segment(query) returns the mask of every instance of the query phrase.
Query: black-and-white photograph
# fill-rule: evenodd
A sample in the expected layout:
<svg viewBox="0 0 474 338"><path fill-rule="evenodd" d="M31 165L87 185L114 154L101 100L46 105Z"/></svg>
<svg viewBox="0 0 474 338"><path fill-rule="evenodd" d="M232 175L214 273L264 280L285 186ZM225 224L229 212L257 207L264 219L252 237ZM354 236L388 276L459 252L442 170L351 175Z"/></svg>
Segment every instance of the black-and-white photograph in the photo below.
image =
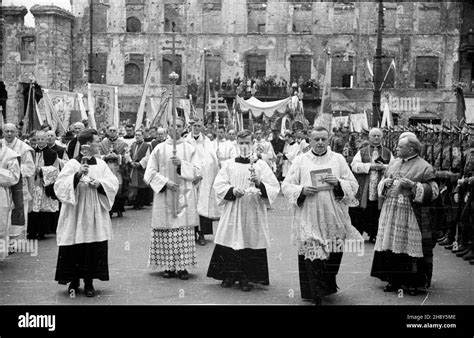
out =
<svg viewBox="0 0 474 338"><path fill-rule="evenodd" d="M53 332L59 324L54 311L101 306L245 306L310 308L319 311L363 305L374 312L404 308L403 316L393 319L402 333L425 334L433 330L453 338L463 324L454 306L474 306L474 5L472 1L167 0L2 0L0 8L0 310L18 306L21 311L7 325L20 329L37 328ZM28 306L43 306L47 313L28 311Z"/></svg>

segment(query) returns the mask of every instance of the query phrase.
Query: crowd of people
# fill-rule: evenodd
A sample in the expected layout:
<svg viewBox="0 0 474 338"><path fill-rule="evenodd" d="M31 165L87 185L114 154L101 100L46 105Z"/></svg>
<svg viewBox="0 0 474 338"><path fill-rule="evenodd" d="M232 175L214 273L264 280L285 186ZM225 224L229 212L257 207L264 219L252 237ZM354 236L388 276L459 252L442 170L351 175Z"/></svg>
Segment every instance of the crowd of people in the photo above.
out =
<svg viewBox="0 0 474 338"><path fill-rule="evenodd" d="M389 131L374 128L357 134L344 127L330 131L322 127L311 127L306 130L264 130L257 125L253 131L206 127L198 117L188 125L179 116L174 125L137 129L129 123L123 130L113 126L97 131L80 122L73 124L61 140L47 124L27 137L20 137L18 126L8 123L3 125L0 146L0 239L28 238L42 240L46 235L55 234L59 248L55 279L59 284L68 284L68 292L78 292L82 278L86 296L94 297L93 279L109 280L107 243L111 238L111 217L123 217L127 206L137 210L151 207L148 267L163 271L163 277L187 280L191 269L197 265L196 244L207 245L206 235L213 235L214 249L206 276L220 281L223 288L238 283L241 290L250 291L255 283L269 285L267 250L270 246L268 220L273 204L281 192L292 207L291 240L297 250L301 297L320 305L324 296L337 292L336 278L347 243L364 243L363 233L375 244L371 275L388 283L383 290L389 292L405 289L410 295L417 295L420 289L430 287L433 270L433 249L437 243L474 265L473 211L474 163L474 135L471 130L456 137L450 133L438 135L421 130ZM8 245L4 245L0 260L8 256Z"/></svg>

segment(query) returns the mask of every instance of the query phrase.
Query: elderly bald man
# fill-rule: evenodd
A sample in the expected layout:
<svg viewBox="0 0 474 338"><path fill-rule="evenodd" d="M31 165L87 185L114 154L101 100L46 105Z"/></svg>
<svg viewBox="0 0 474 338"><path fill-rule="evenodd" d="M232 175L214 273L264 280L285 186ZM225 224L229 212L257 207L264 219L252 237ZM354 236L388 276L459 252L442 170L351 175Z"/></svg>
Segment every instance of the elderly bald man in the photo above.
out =
<svg viewBox="0 0 474 338"><path fill-rule="evenodd" d="M375 243L375 239L377 232L379 215L382 204L378 197L377 190L377 186L382 178L384 170L393 159L391 151L382 145L383 133L379 128L372 128L369 133L369 144L358 151L351 162L351 168L359 184L359 189L356 197L357 197L360 206L350 209L351 218L353 221L353 225L357 227L361 234L365 231L368 235L371 242Z"/></svg>
<svg viewBox="0 0 474 338"><path fill-rule="evenodd" d="M67 155L69 159L70 159L74 158L78 156L80 151L80 146L77 137L81 131L85 129L85 125L81 122L77 122L73 124L72 129L73 135L74 133L74 138L68 143L67 148Z"/></svg>
<svg viewBox="0 0 474 338"><path fill-rule="evenodd" d="M21 170L21 179L16 185L10 188L12 192L12 198L16 208L12 211L11 224L9 231L10 238L26 239L26 228L28 211L32 200L32 194L29 183L35 173L35 164L33 158L34 151L30 146L18 138L18 129L15 124L7 123L2 128L4 138L0 140L1 144L11 149L20 155L21 159L20 172Z"/></svg>

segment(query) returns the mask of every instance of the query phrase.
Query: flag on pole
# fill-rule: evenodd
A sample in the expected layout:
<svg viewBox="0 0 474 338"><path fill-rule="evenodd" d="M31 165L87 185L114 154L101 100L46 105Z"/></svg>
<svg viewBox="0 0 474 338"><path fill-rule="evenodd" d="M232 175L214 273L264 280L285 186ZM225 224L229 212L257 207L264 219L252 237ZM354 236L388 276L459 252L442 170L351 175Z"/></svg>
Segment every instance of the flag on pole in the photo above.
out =
<svg viewBox="0 0 474 338"><path fill-rule="evenodd" d="M150 72L151 64L152 60L150 60L145 80L145 83L140 103L137 115L137 117L135 125L135 130L136 130L140 129L143 121L145 107L148 90L148 88L150 84L151 79Z"/></svg>
<svg viewBox="0 0 474 338"><path fill-rule="evenodd" d="M322 97L320 114L317 117L314 122L314 127L319 126L323 126L331 132L332 111L331 98L331 76L332 58L329 49L326 53L326 67L323 88L323 92Z"/></svg>

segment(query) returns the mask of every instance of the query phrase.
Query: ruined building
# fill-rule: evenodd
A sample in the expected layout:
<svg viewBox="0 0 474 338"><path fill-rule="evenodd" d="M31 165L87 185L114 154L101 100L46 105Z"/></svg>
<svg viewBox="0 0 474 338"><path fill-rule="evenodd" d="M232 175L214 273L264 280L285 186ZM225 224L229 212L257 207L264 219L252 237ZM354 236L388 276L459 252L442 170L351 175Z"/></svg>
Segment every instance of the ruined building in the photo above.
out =
<svg viewBox="0 0 474 338"><path fill-rule="evenodd" d="M53 6L36 6L30 9L35 18L35 28L24 27L23 18L27 11L25 7L4 6L2 76L8 90L7 111L10 119L17 120L17 111L23 109L20 95L32 75L41 87L85 92L85 86L90 76L93 82L119 86L119 108L123 118L133 116L138 109L146 75L150 74L149 96L160 96L170 84L168 78L172 65L179 75L178 94L183 97L192 94L197 107L203 104L203 80L211 81L211 89L231 101L235 96L234 79L252 78L270 85L254 94L264 100L279 99L288 96L288 90L278 90L278 85L295 83L308 85L304 93L306 116L311 122L318 110L325 71L325 49L329 48L332 56L332 109L346 113L372 110L372 85L367 60L372 64L376 45L377 7L375 2L344 1L332 2L308 1L250 0L72 0L72 14ZM467 97L473 80L473 34L471 5L466 2L384 2L383 67L384 75L393 59L396 65L385 81L384 90L397 105L393 112L401 123L407 123L409 118L454 120L456 101L451 86L460 80L467 84ZM173 60L169 48L173 31L176 35L178 49ZM89 57L92 51L92 64L90 68ZM92 45L89 39L92 26Z"/></svg>

